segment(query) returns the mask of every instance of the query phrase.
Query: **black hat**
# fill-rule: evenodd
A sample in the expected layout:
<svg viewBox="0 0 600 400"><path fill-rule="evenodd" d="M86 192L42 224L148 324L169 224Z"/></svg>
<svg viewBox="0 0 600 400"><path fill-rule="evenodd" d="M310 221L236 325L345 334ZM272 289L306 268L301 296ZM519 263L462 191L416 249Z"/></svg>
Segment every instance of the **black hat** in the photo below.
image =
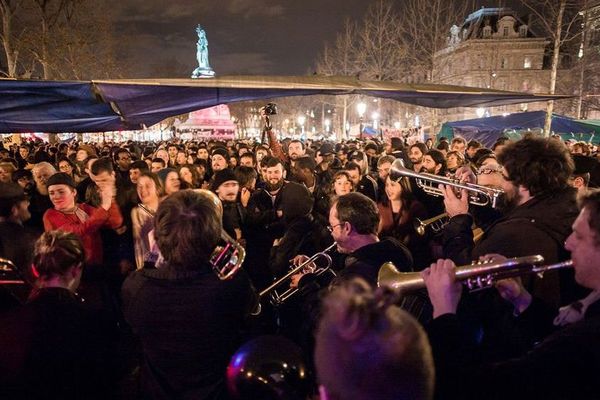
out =
<svg viewBox="0 0 600 400"><path fill-rule="evenodd" d="M0 199L10 199L21 200L26 198L24 191L22 187L15 183L6 183L0 182Z"/></svg>
<svg viewBox="0 0 600 400"><path fill-rule="evenodd" d="M573 174L576 175L581 175L585 173L591 173L593 169L597 166L598 162L597 160L591 157L586 156L578 154L572 155L574 163L575 168Z"/></svg>
<svg viewBox="0 0 600 400"><path fill-rule="evenodd" d="M319 149L321 156L325 155L334 154L335 152L334 146L330 143L328 143L326 142L321 145Z"/></svg>
<svg viewBox="0 0 600 400"><path fill-rule="evenodd" d="M229 153L226 148L221 147L217 147L212 151L211 156L218 155L222 156L225 160L228 160L229 158Z"/></svg>
<svg viewBox="0 0 600 400"><path fill-rule="evenodd" d="M13 182L17 182L20 179L24 177L31 179L29 180L33 179L32 173L31 170L21 169L19 169L14 172L13 171L12 178Z"/></svg>
<svg viewBox="0 0 600 400"><path fill-rule="evenodd" d="M279 208L282 210L285 221L289 222L298 217L305 216L311 212L313 205L314 199L311 193L304 185L293 182L289 182L282 188L281 197Z"/></svg>
<svg viewBox="0 0 600 400"><path fill-rule="evenodd" d="M76 186L73 180L69 175L65 173L59 172L60 173L56 173L49 178L46 185L48 188L53 185L60 185L62 184L75 188Z"/></svg>
<svg viewBox="0 0 600 400"><path fill-rule="evenodd" d="M349 160L364 160L365 154L361 151L353 151L348 157Z"/></svg>
<svg viewBox="0 0 600 400"><path fill-rule="evenodd" d="M365 151L371 149L377 151L378 151L378 148L376 144L372 142L368 142L370 143L367 143L365 147L364 146Z"/></svg>
<svg viewBox="0 0 600 400"><path fill-rule="evenodd" d="M234 181L238 182L234 172L230 168L226 168L219 171L214 175L214 179L211 185L211 191L215 192L223 183L230 181Z"/></svg>

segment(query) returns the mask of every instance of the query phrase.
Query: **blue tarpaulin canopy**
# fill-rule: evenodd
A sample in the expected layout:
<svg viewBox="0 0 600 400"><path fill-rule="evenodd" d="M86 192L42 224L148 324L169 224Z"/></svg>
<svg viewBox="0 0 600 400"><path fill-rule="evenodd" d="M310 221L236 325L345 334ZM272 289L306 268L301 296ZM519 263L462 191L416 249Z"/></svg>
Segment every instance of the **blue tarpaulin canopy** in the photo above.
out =
<svg viewBox="0 0 600 400"><path fill-rule="evenodd" d="M537 95L486 89L443 85L421 84L406 84L376 81L363 81L350 77L294 76L235 76L204 79L121 80L99 81L74 81L0 80L0 133L41 132L55 133L66 132L92 132L141 129L159 122L165 118L217 105L243 101L307 95L334 95L357 94L391 99L420 106L440 108L486 106L496 106L563 98L568 96Z"/></svg>
<svg viewBox="0 0 600 400"><path fill-rule="evenodd" d="M538 130L544 127L546 111L534 111L532 112L516 113L505 116L497 116L459 121L449 122L443 124L439 135L451 138L455 136L460 136L468 140L477 140L487 147L492 147L496 140L502 136L511 136L512 133L520 137L520 134L529 130ZM593 125L587 124L583 121L573 119L555 114L552 115L551 131L561 135L565 140L570 138L587 141L591 139L596 139L600 140L600 135L597 135Z"/></svg>

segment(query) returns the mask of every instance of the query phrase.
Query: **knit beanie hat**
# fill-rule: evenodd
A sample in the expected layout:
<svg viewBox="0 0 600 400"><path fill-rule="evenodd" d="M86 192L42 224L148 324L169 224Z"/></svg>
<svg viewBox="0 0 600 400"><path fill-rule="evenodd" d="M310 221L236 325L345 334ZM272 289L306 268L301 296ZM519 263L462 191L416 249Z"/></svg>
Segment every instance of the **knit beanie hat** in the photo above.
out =
<svg viewBox="0 0 600 400"><path fill-rule="evenodd" d="M234 181L238 182L234 172L230 168L226 168L219 171L214 175L214 179L210 187L211 191L216 192L220 185L226 182L230 181Z"/></svg>
<svg viewBox="0 0 600 400"><path fill-rule="evenodd" d="M299 217L308 215L311 211L314 203L314 199L309 190L304 185L294 182L287 182L282 189L280 203L278 208L282 210L284 219L288 223Z"/></svg>
<svg viewBox="0 0 600 400"><path fill-rule="evenodd" d="M62 184L75 188L76 186L73 180L69 175L65 173L60 172L52 175L48 180L46 186L48 188L53 185L60 185Z"/></svg>
<svg viewBox="0 0 600 400"><path fill-rule="evenodd" d="M225 160L229 160L229 154L226 148L221 147L217 147L212 151L211 156L218 155L222 156Z"/></svg>

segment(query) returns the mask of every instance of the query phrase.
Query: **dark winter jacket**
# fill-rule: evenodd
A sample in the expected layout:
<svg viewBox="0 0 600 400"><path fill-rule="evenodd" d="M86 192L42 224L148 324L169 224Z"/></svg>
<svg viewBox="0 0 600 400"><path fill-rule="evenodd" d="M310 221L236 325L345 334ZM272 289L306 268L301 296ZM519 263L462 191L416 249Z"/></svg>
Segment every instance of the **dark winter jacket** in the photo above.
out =
<svg viewBox="0 0 600 400"><path fill-rule="evenodd" d="M466 349L460 323L454 314L442 315L429 324L428 331L436 366L436 381L437 398L446 399L586 399L598 398L600 391L600 381L597 376L600 365L600 301L589 306L584 320L568 326L550 335L526 354L520 357L496 363L482 365L472 358L473 352ZM540 326L540 308L534 304L517 318L520 325ZM553 313L543 312L543 319L547 320L545 325L552 324L547 318L553 318Z"/></svg>
<svg viewBox="0 0 600 400"><path fill-rule="evenodd" d="M576 190L569 188L562 191L536 196L513 210L495 222L487 229L479 242L474 246L471 226L473 221L471 215L459 215L452 218L443 231L445 257L452 259L457 265L465 265L485 254L496 253L508 257L515 257L539 254L544 257L545 263L549 264L568 259L569 255L564 248L564 242L571 231L571 226L578 214L576 202ZM558 273L546 274L543 280L537 279L528 284L534 293L550 303L558 304L559 300L558 295L563 291L563 297L568 296L565 292L566 288L559 288Z"/></svg>
<svg viewBox="0 0 600 400"><path fill-rule="evenodd" d="M124 283L122 290L124 317L141 340L143 357L141 375L141 386L143 397L147 399L225 399L225 370L230 358L241 343L241 332L245 318L255 302L255 294L245 271L241 269L231 280L221 281L211 270L209 265L199 263L194 269L176 270L167 265L157 269L145 269L132 272Z"/></svg>

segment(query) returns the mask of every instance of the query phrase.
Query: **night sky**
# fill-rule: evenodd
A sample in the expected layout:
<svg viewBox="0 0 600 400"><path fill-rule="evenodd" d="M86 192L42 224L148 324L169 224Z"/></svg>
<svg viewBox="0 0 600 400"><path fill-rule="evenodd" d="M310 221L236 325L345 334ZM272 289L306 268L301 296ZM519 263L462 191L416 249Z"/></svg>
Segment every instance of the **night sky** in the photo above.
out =
<svg viewBox="0 0 600 400"><path fill-rule="evenodd" d="M331 43L347 18L360 21L374 0L174 0L109 0L115 14L117 34L119 41L117 51L125 76L133 78L155 77L188 78L196 65L196 36L195 28L198 23L204 27L208 37L210 64L218 75L243 74L262 74L291 75L312 73L316 60L327 41ZM473 4L476 9L484 5L494 7L514 2L507 0L497 0L489 2L474 0Z"/></svg>
<svg viewBox="0 0 600 400"><path fill-rule="evenodd" d="M121 39L118 50L121 61L129 65L127 77L153 77L188 78L196 65L196 25L200 23L208 35L210 64L218 75L241 74L275 74L282 75L305 74L310 72L326 41L333 41L337 32L341 29L345 18L361 19L372 0L290 0L283 1L267 0L182 0L172 2L153 0L125 0L115 3L116 22L118 35Z"/></svg>

